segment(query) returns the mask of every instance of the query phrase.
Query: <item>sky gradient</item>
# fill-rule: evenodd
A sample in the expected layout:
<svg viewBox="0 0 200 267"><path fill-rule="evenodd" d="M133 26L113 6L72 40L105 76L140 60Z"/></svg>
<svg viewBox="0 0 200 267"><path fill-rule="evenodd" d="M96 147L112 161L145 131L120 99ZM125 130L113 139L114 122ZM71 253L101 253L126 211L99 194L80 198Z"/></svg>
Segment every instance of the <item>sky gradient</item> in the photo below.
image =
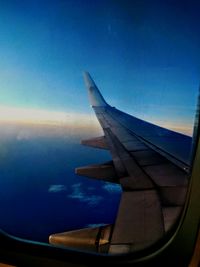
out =
<svg viewBox="0 0 200 267"><path fill-rule="evenodd" d="M87 0L67 1L16 1L1 1L0 8L0 105L14 108L50 111L81 114L92 114L83 81L82 73L85 69L90 72L108 103L135 116L165 125L174 125L178 124L189 127L194 117L197 93L199 85L200 53L199 1L111 1L91 1Z"/></svg>

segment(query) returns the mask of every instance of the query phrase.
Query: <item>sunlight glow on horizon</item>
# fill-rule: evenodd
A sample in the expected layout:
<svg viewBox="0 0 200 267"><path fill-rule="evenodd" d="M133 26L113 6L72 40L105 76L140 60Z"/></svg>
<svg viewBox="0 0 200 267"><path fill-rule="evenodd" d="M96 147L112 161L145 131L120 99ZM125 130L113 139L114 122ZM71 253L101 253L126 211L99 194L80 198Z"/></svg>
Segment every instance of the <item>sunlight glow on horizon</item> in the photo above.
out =
<svg viewBox="0 0 200 267"><path fill-rule="evenodd" d="M79 129L83 127L86 128L95 128L100 126L96 118L95 114L90 114L67 112L62 112L46 110L41 109L25 108L13 107L1 105L0 108L0 123L20 123L27 124L42 125L70 127L74 129ZM180 123L179 124L172 122L168 121L156 120L150 120L146 120L151 122L162 127L170 129L174 131L183 133L191 136L193 130L191 126L192 125Z"/></svg>
<svg viewBox="0 0 200 267"><path fill-rule="evenodd" d="M58 125L63 125L80 124L86 121L86 120L93 121L93 116L90 114L67 112L63 112L46 110L41 109L25 108L14 107L6 106L2 105L1 107L0 105L0 122L9 122L33 124L37 124Z"/></svg>

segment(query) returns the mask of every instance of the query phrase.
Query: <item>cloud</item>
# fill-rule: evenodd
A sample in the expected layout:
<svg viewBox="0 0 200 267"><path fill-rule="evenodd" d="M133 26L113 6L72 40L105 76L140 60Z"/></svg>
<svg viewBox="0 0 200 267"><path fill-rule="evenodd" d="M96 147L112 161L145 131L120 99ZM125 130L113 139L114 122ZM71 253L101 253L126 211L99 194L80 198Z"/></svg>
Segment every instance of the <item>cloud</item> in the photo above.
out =
<svg viewBox="0 0 200 267"><path fill-rule="evenodd" d="M117 184L107 183L106 182L104 186L103 184L103 189L110 193L121 193L122 191L121 186Z"/></svg>
<svg viewBox="0 0 200 267"><path fill-rule="evenodd" d="M59 184L55 185L50 185L49 190L48 188L48 192L53 193L57 193L62 191L66 191L66 186Z"/></svg>
<svg viewBox="0 0 200 267"><path fill-rule="evenodd" d="M87 224L86 227L90 228L94 228L104 226L108 224L103 223L99 223L97 224Z"/></svg>
<svg viewBox="0 0 200 267"><path fill-rule="evenodd" d="M90 205L92 205L90 206L96 205L102 201L103 199L103 197L102 196L92 195L88 197L84 197L82 201L86 202Z"/></svg>
<svg viewBox="0 0 200 267"><path fill-rule="evenodd" d="M69 198L77 199L81 199L80 200L84 198L84 197L81 187L81 183L76 183L78 184L75 184L71 186L72 188L72 194L68 195Z"/></svg>
<svg viewBox="0 0 200 267"><path fill-rule="evenodd" d="M68 197L72 199L76 199L82 202L87 202L88 204L89 205L94 206L92 205L97 205L98 203L102 201L103 197L98 195L88 195L84 192L82 188L82 184L80 183L76 183L78 184L75 184L71 186L72 188L72 194L68 195Z"/></svg>
<svg viewBox="0 0 200 267"><path fill-rule="evenodd" d="M17 134L16 138L18 141L23 140L29 140L30 138L30 133L29 133L26 131L21 131Z"/></svg>

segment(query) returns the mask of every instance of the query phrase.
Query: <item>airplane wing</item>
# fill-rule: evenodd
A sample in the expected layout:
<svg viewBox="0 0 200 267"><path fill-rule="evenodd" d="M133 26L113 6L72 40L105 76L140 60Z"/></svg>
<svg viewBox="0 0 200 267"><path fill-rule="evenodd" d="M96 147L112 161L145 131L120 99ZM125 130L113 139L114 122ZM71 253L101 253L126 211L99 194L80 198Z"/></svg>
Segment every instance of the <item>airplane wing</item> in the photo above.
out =
<svg viewBox="0 0 200 267"><path fill-rule="evenodd" d="M114 224L100 227L83 229L79 230L50 235L50 244L61 244L70 247L85 249L97 252L114 253L124 253L142 250L160 240L171 228L178 219L185 201L188 181L188 175L190 171L190 153L192 141L191 137L160 127L127 114L109 105L105 100L89 74L85 72L84 77L88 92L91 105L104 132L104 136L82 141L81 144L103 149L108 149L112 156L112 161L88 166L81 167L76 169L77 174L114 183L120 184L122 188L122 193L117 215L116 219Z"/></svg>

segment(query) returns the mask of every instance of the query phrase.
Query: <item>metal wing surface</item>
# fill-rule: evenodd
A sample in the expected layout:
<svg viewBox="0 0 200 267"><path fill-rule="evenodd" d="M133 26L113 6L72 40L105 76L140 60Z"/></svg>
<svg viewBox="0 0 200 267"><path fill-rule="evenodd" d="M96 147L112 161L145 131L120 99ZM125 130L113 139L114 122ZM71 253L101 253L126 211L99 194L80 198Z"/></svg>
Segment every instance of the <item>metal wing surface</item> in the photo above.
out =
<svg viewBox="0 0 200 267"><path fill-rule="evenodd" d="M73 247L87 249L94 251L110 253L124 253L141 250L160 240L179 218L181 210L184 204L187 190L189 167L190 169L190 153L192 138L188 136L163 128L137 118L123 112L109 105L105 100L89 74L85 72L84 77L88 92L91 105L104 132L104 136L82 141L82 144L103 149L108 149L112 156L112 161L97 165L84 166L76 169L77 174L120 184L122 188L122 194L115 223L111 225L51 235L50 242L54 244L62 244Z"/></svg>

